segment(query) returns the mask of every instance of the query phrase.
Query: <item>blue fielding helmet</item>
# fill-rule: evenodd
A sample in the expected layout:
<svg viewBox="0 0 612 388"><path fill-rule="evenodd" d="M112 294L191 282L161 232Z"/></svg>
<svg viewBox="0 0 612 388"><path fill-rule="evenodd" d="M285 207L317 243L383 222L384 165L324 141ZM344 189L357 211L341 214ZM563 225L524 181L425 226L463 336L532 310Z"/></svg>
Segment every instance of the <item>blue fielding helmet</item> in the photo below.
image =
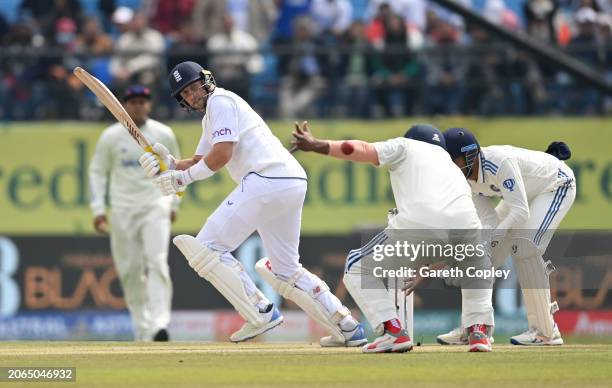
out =
<svg viewBox="0 0 612 388"><path fill-rule="evenodd" d="M172 97L176 99L183 108L191 109L191 108L180 95L181 91L187 87L190 84L197 81L202 81L202 85L206 90L208 94L212 93L216 85L214 78L211 72L205 69L197 63L191 61L187 61L177 64L171 71L169 75L169 83Z"/></svg>
<svg viewBox="0 0 612 388"><path fill-rule="evenodd" d="M466 166L462 168L465 176L469 177L472 171L476 158L480 152L480 146L475 136L468 130L464 128L451 128L444 131L444 136L446 143L446 148L452 159L454 160L461 156L465 157Z"/></svg>
<svg viewBox="0 0 612 388"><path fill-rule="evenodd" d="M443 134L440 130L433 126L429 124L416 124L409 128L407 132L403 135L406 138L417 140L440 146L441 147L446 150L446 144L445 139Z"/></svg>

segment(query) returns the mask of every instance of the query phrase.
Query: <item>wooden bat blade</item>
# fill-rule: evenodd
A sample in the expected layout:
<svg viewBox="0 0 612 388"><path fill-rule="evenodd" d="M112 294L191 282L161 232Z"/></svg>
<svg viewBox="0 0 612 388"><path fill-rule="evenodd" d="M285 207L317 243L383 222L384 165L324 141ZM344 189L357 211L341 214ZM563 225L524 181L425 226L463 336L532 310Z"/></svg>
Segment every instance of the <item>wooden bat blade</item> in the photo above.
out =
<svg viewBox="0 0 612 388"><path fill-rule="evenodd" d="M127 129L130 134L138 143L141 147L147 151L152 152L151 145L138 128L121 104L110 90L98 79L89 73L84 69L80 67L76 67L73 71L75 75L87 88L93 92L104 105L123 126Z"/></svg>

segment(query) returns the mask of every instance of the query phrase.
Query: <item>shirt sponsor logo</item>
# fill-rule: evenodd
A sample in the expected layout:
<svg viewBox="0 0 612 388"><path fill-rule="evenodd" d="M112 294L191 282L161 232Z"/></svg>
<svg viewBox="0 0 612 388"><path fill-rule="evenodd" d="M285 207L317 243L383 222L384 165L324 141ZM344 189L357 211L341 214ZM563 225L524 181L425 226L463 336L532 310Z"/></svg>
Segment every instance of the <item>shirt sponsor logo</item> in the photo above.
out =
<svg viewBox="0 0 612 388"><path fill-rule="evenodd" d="M121 165L124 167L140 167L139 161L137 160L122 159L121 161Z"/></svg>
<svg viewBox="0 0 612 388"><path fill-rule="evenodd" d="M232 133L232 131L228 128L222 128L224 129L220 129L213 132L212 137L215 138L215 137L220 136L231 135Z"/></svg>
<svg viewBox="0 0 612 388"><path fill-rule="evenodd" d="M503 183L503 187L512 192L514 189L515 183L514 179L510 178L508 179L506 179Z"/></svg>
<svg viewBox="0 0 612 388"><path fill-rule="evenodd" d="M176 82L180 82L182 80L182 76L180 74L178 70L175 70L173 73L173 75L175 79Z"/></svg>

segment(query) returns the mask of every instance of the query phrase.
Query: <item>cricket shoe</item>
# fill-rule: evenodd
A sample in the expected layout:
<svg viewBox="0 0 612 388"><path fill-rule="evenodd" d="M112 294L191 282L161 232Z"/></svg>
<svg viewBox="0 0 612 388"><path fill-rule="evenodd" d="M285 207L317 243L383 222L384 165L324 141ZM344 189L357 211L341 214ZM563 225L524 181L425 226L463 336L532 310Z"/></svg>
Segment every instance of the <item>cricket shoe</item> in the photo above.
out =
<svg viewBox="0 0 612 388"><path fill-rule="evenodd" d="M510 342L514 345L537 346L556 346L563 345L563 340L560 332L556 323L554 324L553 331L553 335L549 337L544 336L539 330L535 328L531 328L525 332L521 334L511 337Z"/></svg>
<svg viewBox="0 0 612 388"><path fill-rule="evenodd" d="M320 347L354 347L361 346L367 343L367 338L364 331L363 326L358 322L353 330L346 331L341 329L343 336L344 334L345 340L343 341L339 341L332 336L328 336L320 338Z"/></svg>
<svg viewBox="0 0 612 388"><path fill-rule="evenodd" d="M268 318L267 322L260 326L256 326L246 321L241 328L230 336L230 341L235 342L240 342L248 340L268 331L281 324L284 319L279 310L272 304L270 304L271 308L267 311L261 314Z"/></svg>
<svg viewBox="0 0 612 388"><path fill-rule="evenodd" d="M477 324L470 327L468 331L469 352L491 352L492 348L491 343L487 334L488 330L486 325Z"/></svg>
<svg viewBox="0 0 612 388"><path fill-rule="evenodd" d="M457 327L447 333L439 335L436 340L438 344L445 345L468 345L469 343L467 330L466 330L461 327ZM491 344L495 343L494 342L494 338L489 333L489 339Z"/></svg>
<svg viewBox="0 0 612 388"><path fill-rule="evenodd" d="M393 319L384 323L383 330L383 334L372 342L365 345L362 349L363 353L383 353L392 352L403 353L412 350L413 344L407 330L402 329L398 319Z"/></svg>

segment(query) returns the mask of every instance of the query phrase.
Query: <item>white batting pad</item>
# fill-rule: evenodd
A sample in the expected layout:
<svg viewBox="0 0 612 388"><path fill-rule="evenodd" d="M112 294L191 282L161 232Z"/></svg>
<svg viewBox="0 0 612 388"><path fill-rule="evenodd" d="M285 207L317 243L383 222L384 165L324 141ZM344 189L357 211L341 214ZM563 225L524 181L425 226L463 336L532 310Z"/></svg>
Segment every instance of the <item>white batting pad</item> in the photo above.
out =
<svg viewBox="0 0 612 388"><path fill-rule="evenodd" d="M243 270L239 262L235 261L233 265L228 265L222 262L220 258L220 253L214 251L199 243L194 237L187 235L178 235L172 241L187 259L190 267L194 269L198 275L208 281L227 299L243 318L253 325L258 326L264 324L263 317L260 313L256 305L262 295L258 289L251 297L247 295L241 279L240 274Z"/></svg>
<svg viewBox="0 0 612 388"><path fill-rule="evenodd" d="M319 301L317 297L323 293L329 291L327 284L304 268L297 271L289 280L285 281L279 278L272 272L270 262L268 258L262 258L256 263L255 268L258 274L273 287L273 289L285 298L293 301L305 312L313 319L329 330L331 335L336 341L344 343L345 338L339 326L340 321L350 314L349 310L343 306L337 311L331 315L327 310ZM307 291L300 289L295 285L301 277L310 275L311 278L316 278L318 282L312 288Z"/></svg>

